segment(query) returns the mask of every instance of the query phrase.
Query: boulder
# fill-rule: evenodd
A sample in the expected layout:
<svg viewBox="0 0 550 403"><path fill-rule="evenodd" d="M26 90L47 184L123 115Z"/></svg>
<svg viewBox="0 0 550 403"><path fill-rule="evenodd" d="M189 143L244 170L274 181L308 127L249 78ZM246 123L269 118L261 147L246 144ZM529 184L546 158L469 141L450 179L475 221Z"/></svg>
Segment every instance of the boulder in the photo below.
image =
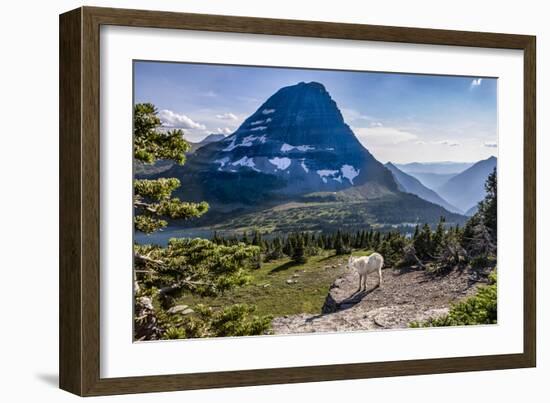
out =
<svg viewBox="0 0 550 403"><path fill-rule="evenodd" d="M172 307L167 310L167 313L172 314L179 314L184 315L189 314L194 312L193 310L186 305L177 305Z"/></svg>

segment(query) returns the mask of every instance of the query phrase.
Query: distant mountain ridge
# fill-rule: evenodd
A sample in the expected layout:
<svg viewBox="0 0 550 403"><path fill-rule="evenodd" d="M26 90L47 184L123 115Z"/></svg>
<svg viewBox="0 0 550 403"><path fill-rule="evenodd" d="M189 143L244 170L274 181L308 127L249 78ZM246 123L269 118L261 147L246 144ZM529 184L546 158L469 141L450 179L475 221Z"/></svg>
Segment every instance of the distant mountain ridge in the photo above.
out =
<svg viewBox="0 0 550 403"><path fill-rule="evenodd" d="M478 202L484 198L486 193L484 186L489 174L493 172L497 165L497 158L493 156L489 158L476 163L464 171L448 180L447 182L436 190L440 195L451 203L464 211L469 211L476 206Z"/></svg>
<svg viewBox="0 0 550 403"><path fill-rule="evenodd" d="M397 163L393 164L402 171L408 174L422 173L443 174L457 174L471 167L476 162L463 162L443 161L441 162L428 162L424 163L416 162L401 164Z"/></svg>
<svg viewBox="0 0 550 403"><path fill-rule="evenodd" d="M210 134L198 143L204 145L205 145L210 143L219 141L224 140L226 136L223 134L216 134L212 133L214 134Z"/></svg>
<svg viewBox="0 0 550 403"><path fill-rule="evenodd" d="M206 136L205 138L198 142L189 142L191 148L190 152L194 152L200 148L208 144L219 141L222 141L226 136L222 134L217 134L213 133Z"/></svg>
<svg viewBox="0 0 550 403"><path fill-rule="evenodd" d="M407 174L419 180L423 184L427 187L433 190L437 189L446 183L450 179L459 173L446 174L428 173L414 172Z"/></svg>
<svg viewBox="0 0 550 403"><path fill-rule="evenodd" d="M385 165L393 174L396 181L401 191L414 194L426 200L443 207L449 211L462 214L464 212L452 205L445 200L433 190L423 185L419 180L412 176L407 174L399 169L392 163L388 161Z"/></svg>

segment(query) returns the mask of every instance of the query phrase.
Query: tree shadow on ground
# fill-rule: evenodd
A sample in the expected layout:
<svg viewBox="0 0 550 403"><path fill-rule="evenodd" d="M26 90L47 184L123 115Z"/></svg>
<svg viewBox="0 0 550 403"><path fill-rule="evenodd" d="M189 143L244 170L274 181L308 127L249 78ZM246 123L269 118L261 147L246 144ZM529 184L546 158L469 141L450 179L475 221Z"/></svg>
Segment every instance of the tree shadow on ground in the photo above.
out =
<svg viewBox="0 0 550 403"><path fill-rule="evenodd" d="M396 267L393 269L396 274L398 275L402 275L407 274L411 272L418 271L424 271L424 269L419 266L415 265L410 265L412 266L406 266Z"/></svg>
<svg viewBox="0 0 550 403"><path fill-rule="evenodd" d="M274 268L269 271L269 274L273 274L278 272L287 270L291 268L291 267L298 266L299 264L295 262L291 261L289 261Z"/></svg>
<svg viewBox="0 0 550 403"><path fill-rule="evenodd" d="M340 255L332 254L334 255L329 255L322 258L317 261L322 262L323 262L334 258L339 256L343 256L345 255Z"/></svg>

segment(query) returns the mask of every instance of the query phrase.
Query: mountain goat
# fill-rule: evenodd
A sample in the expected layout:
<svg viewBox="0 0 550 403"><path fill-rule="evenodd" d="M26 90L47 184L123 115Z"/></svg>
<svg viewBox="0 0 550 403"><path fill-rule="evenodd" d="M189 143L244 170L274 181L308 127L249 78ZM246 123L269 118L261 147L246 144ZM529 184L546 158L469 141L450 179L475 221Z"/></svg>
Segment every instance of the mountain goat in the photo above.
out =
<svg viewBox="0 0 550 403"><path fill-rule="evenodd" d="M348 267L357 271L359 275L359 291L366 290L366 286L367 274L371 273L378 272L379 279L378 286L380 287L382 284L382 269L384 262L384 260L381 254L375 252L368 256L364 256L358 257L350 256L348 263Z"/></svg>

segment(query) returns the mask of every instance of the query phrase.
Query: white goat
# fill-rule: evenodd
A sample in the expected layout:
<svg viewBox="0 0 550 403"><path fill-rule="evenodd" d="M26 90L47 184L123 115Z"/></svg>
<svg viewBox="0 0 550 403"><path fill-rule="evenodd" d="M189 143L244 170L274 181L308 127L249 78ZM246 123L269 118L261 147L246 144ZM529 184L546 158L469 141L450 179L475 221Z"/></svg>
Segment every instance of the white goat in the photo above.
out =
<svg viewBox="0 0 550 403"><path fill-rule="evenodd" d="M380 287L382 284L382 269L384 262L384 260L381 254L375 252L368 256L364 256L358 257L350 256L348 263L348 267L357 271L359 275L359 291L366 290L366 286L367 274L371 273L378 272L379 280L378 286Z"/></svg>

